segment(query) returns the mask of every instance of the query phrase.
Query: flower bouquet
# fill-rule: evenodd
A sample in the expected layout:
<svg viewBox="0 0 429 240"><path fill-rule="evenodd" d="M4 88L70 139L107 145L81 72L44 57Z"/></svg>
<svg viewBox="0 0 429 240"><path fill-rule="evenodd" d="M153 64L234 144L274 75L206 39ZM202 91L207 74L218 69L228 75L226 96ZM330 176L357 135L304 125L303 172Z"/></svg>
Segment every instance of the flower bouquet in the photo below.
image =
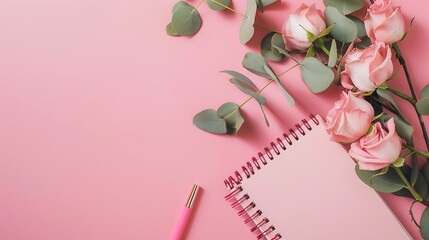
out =
<svg viewBox="0 0 429 240"><path fill-rule="evenodd" d="M383 0L371 1L362 18L356 12L366 6L364 0L339 1L335 0L324 0L324 9L318 9L315 4L309 6L304 3L288 16L281 31L271 31L262 40L260 53L251 52L244 55L242 64L244 68L256 75L270 80L260 90L249 77L237 71L227 70L221 71L230 76L230 82L249 97L241 104L228 102L215 109L206 109L196 114L193 119L194 126L211 133L236 135L245 121L240 111L246 103L254 99L259 105L266 124L270 126L264 111L265 97L261 93L270 84L276 84L291 106L295 104L293 96L282 84L279 78L293 68L299 67L302 79L312 93L322 93L333 84L343 87L340 97L326 117L326 129L332 140L346 145L349 149L349 154L356 162L356 174L366 184L377 191L410 198L414 200L410 207L410 218L419 227L423 238L429 239L429 164L419 167L419 157L429 159L429 139L423 119L423 115L429 115L429 83L418 94L415 90L404 58L398 44L405 39L411 28L412 22L406 24L399 7L392 6L392 0ZM267 30L271 28L255 22L256 11L262 11L277 0L247 0L247 8L244 14L230 7L230 0L203 0L194 7L183 1L178 2L172 9L172 21L165 27L168 34L174 36L192 36L198 32L202 24L198 9L205 1L212 10L227 10L244 17L239 33L240 43L245 44L253 37L256 26ZM399 108L395 98L405 101L414 109L419 121L419 126L412 126ZM393 81L402 81L397 76L400 71L404 71L410 95L392 87L389 83ZM285 58L295 63L282 73L275 73L269 62L276 61L285 61ZM415 130L422 132L426 149L422 150L414 147ZM414 219L412 207L417 202L426 206L421 219ZM398 61L398 69L395 69L394 61Z"/></svg>

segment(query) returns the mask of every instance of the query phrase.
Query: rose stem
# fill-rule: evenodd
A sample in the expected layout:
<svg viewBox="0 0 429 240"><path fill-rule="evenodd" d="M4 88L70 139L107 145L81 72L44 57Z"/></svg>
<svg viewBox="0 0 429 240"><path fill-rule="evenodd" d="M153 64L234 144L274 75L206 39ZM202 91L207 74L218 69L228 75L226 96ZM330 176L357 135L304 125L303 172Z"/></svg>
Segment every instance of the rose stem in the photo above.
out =
<svg viewBox="0 0 429 240"><path fill-rule="evenodd" d="M209 0L219 5L230 11L243 17L243 18L247 18L248 17L244 14L232 8L221 3L216 0ZM271 32L275 32L281 34L283 34L279 31L277 31L270 28L261 24L255 22L254 25L264 29Z"/></svg>
<svg viewBox="0 0 429 240"><path fill-rule="evenodd" d="M422 196L417 192L404 175L403 173L398 167L392 166L396 171L404 183L405 183L406 187L410 192L413 195L414 199L420 202L423 200Z"/></svg>
<svg viewBox="0 0 429 240"><path fill-rule="evenodd" d="M427 158L429 158L429 152L425 152L417 149L414 147L410 145L405 145L405 147L407 147L410 151L411 149L412 153L416 153L426 157Z"/></svg>
<svg viewBox="0 0 429 240"><path fill-rule="evenodd" d="M407 82L409 86L412 97L416 102L417 98L411 79L406 63L406 62L401 52L398 43L393 43L392 46L400 63L404 70L406 76ZM418 111L416 105L414 104L416 103L412 104L418 117L421 128L426 145L426 149L429 150L429 139L426 128L422 116Z"/></svg>

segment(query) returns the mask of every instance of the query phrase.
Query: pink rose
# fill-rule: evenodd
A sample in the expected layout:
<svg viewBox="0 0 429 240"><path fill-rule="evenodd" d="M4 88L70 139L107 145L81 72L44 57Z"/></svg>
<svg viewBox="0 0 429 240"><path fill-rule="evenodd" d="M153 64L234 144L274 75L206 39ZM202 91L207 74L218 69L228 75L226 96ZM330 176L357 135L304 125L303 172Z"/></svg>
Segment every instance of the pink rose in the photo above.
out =
<svg viewBox="0 0 429 240"><path fill-rule="evenodd" d="M367 133L368 130L371 125L372 120L374 116L374 111L372 106L366 101L363 98L354 96L351 92L348 93L342 92L340 100L335 102L333 108L327 114L325 126L331 140L338 142L350 143L357 140Z"/></svg>
<svg viewBox="0 0 429 240"><path fill-rule="evenodd" d="M348 154L357 161L361 170L378 170L388 166L397 160L400 154L402 145L401 139L395 131L395 124L393 118L386 122L387 130L386 132L378 121L373 126L373 131L366 136L362 137L359 141L352 143Z"/></svg>
<svg viewBox="0 0 429 240"><path fill-rule="evenodd" d="M355 87L361 92L370 92L379 86L392 76L393 72L392 52L389 46L381 42L378 42L363 50L355 48L344 57L345 70L341 74L341 84L347 89L352 89Z"/></svg>
<svg viewBox="0 0 429 240"><path fill-rule="evenodd" d="M310 47L311 43L308 39L306 30L316 35L317 36L326 29L326 25L323 14L320 10L316 9L315 4L308 6L303 3L294 13L290 14L288 18L283 27L283 37L285 41L287 49L292 50L306 50Z"/></svg>
<svg viewBox="0 0 429 240"><path fill-rule="evenodd" d="M399 7L395 8L392 7L391 0L378 0L373 3L368 10L367 14L364 19L365 26L367 34L370 38L374 41L384 42L386 44L390 44L398 41L402 39L405 33L405 25L403 17L401 11Z"/></svg>

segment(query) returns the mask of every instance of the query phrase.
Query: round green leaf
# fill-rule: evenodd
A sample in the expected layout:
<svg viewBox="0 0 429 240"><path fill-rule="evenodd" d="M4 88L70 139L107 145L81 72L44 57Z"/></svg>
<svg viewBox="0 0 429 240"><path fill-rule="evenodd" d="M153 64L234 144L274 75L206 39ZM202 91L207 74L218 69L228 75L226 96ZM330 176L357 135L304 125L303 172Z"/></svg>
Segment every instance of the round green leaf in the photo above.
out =
<svg viewBox="0 0 429 240"><path fill-rule="evenodd" d="M339 12L345 15L352 13L364 7L364 0L325 0L323 1L325 5L325 6L329 7L328 6L336 8Z"/></svg>
<svg viewBox="0 0 429 240"><path fill-rule="evenodd" d="M330 33L335 39L341 42L345 42L347 43L352 42L356 39L357 35L357 27L355 23L350 19L345 16L339 12L336 8L328 6L325 10L325 16L327 20L327 24L330 25L335 24Z"/></svg>
<svg viewBox="0 0 429 240"><path fill-rule="evenodd" d="M188 7L184 7L183 4L181 8L176 9L173 15L172 20L172 24L177 33L182 36L191 36L198 32L201 26L201 20L200 16L198 12L194 7L190 8Z"/></svg>
<svg viewBox="0 0 429 240"><path fill-rule="evenodd" d="M183 8L188 8L192 10L194 7L186 2L182 1L177 2L173 7L172 10L172 14L174 14L178 9Z"/></svg>
<svg viewBox="0 0 429 240"><path fill-rule="evenodd" d="M230 102L223 104L217 111L217 115L221 118L223 118L226 124L227 130L227 134L232 135L236 135L238 131L241 127L244 122L244 120L242 116L238 105L234 103Z"/></svg>
<svg viewBox="0 0 429 240"><path fill-rule="evenodd" d="M278 49L277 49L272 46L279 45L283 45L283 49L284 47L284 43L282 38L280 34L273 32L272 32L267 35L264 38L261 43L261 53L265 58L270 60L273 61L281 61L284 57L285 56L281 54ZM277 35L278 35L280 36L281 42L279 41L279 37L273 37ZM273 45L273 41L275 42Z"/></svg>
<svg viewBox="0 0 429 240"><path fill-rule="evenodd" d="M363 38L363 37L367 36L367 35L364 23L362 20L354 16L350 16L352 15L348 16L346 16L350 19L356 24L357 28L357 35L359 38Z"/></svg>
<svg viewBox="0 0 429 240"><path fill-rule="evenodd" d="M169 23L166 27L166 31L168 35L173 36L177 36L179 35L175 29L174 28L172 24L173 23Z"/></svg>
<svg viewBox="0 0 429 240"><path fill-rule="evenodd" d="M417 109L420 114L425 115L429 115L429 97L425 97L417 101L416 106Z"/></svg>
<svg viewBox="0 0 429 240"><path fill-rule="evenodd" d="M313 57L306 57L300 65L301 71L301 75L305 83L310 90L314 93L318 93L322 92L328 88L333 81L335 76L332 70L317 59Z"/></svg>
<svg viewBox="0 0 429 240"><path fill-rule="evenodd" d="M421 217L420 224L420 232L424 240L425 239L429 239L429 208L425 208Z"/></svg>
<svg viewBox="0 0 429 240"><path fill-rule="evenodd" d="M254 33L254 24L256 15L257 5L255 1L256 0L247 0L247 7L244 19L242 25L241 24L239 35L241 44L245 44L253 37Z"/></svg>
<svg viewBox="0 0 429 240"><path fill-rule="evenodd" d="M202 111L195 115L193 119L193 123L196 127L200 129L208 132L222 134L227 133L227 128L225 120L221 118L219 118L216 111L212 109L207 109Z"/></svg>
<svg viewBox="0 0 429 240"><path fill-rule="evenodd" d="M242 64L244 68L245 68L249 71L259 76L270 79L270 77L266 72L263 67L264 65L268 65L268 64L263 56L259 54L251 52L245 54Z"/></svg>
<svg viewBox="0 0 429 240"><path fill-rule="evenodd" d="M355 171L359 178L366 184L375 190L379 192L391 193L396 192L400 190L405 187L405 186L401 179L395 170L391 169L385 174L377 176L373 175L379 174L380 171L370 171L360 170L358 165L355 166Z"/></svg>
<svg viewBox="0 0 429 240"><path fill-rule="evenodd" d="M428 84L423 88L421 93L422 97L429 97L429 84Z"/></svg>
<svg viewBox="0 0 429 240"><path fill-rule="evenodd" d="M217 11L224 10L225 8L224 6L229 6L230 5L230 0L215 0L215 1L212 0L206 0L207 4L209 6L209 8L211 8L212 10L217 10ZM218 3L221 3L222 5L219 4ZM223 7L222 5L224 5ZM215 1L216 1L216 2ZM218 2L218 3L217 3Z"/></svg>

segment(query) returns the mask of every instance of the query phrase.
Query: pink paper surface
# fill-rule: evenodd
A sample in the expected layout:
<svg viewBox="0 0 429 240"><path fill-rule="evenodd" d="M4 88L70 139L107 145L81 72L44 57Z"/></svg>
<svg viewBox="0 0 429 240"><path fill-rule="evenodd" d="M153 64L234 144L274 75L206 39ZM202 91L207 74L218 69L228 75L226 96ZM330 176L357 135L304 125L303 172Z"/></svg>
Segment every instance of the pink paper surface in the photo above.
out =
<svg viewBox="0 0 429 240"><path fill-rule="evenodd" d="M194 37L175 38L165 35L165 26L170 20L172 7L176 1L114 0L38 0L1 0L0 8L0 239L14 240L23 239L47 240L52 239L169 239L193 184L200 184L202 188L185 235L187 239L254 239L249 231L222 197L227 193L222 180L293 124L312 112L324 116L331 105L339 96L339 88L331 87L325 94L315 95L309 92L300 78L299 69L295 69L281 77L282 82L298 101L295 107L288 106L279 89L272 85L263 92L268 99L266 111L272 127L266 128L257 103L249 102L243 109L247 120L238 137L212 135L201 131L192 125L192 116L206 108L216 108L229 100L240 104L247 98L230 84L226 75L218 72L225 69L237 70L249 75L261 88L267 81L244 71L240 65L244 54L249 51L256 51L265 30L256 28L257 36L245 47L239 43L238 33L242 18L230 12L214 12L204 4L198 9L204 21L201 31ZM394 4L401 5L407 21L415 17L411 34L401 45L418 92L428 83L426 61L429 51L426 46L429 33L425 0L395 0ZM265 14L256 21L279 31L287 14L295 9L301 1L283 1L266 9ZM410 220L408 213L410 200L386 195L386 201L415 239L419 239L419 231ZM400 72L399 77L391 82L397 88L405 87L404 74ZM402 110L408 114L413 124L418 123L408 104L402 104ZM277 73L284 71L292 62L271 65ZM244 1L233 1L233 7L242 12L246 11ZM420 218L422 206L415 205L416 218ZM421 133L416 134L417 145L422 146ZM323 7L322 0L317 0L317 6ZM199 1L193 0L190 4L197 5Z"/></svg>

